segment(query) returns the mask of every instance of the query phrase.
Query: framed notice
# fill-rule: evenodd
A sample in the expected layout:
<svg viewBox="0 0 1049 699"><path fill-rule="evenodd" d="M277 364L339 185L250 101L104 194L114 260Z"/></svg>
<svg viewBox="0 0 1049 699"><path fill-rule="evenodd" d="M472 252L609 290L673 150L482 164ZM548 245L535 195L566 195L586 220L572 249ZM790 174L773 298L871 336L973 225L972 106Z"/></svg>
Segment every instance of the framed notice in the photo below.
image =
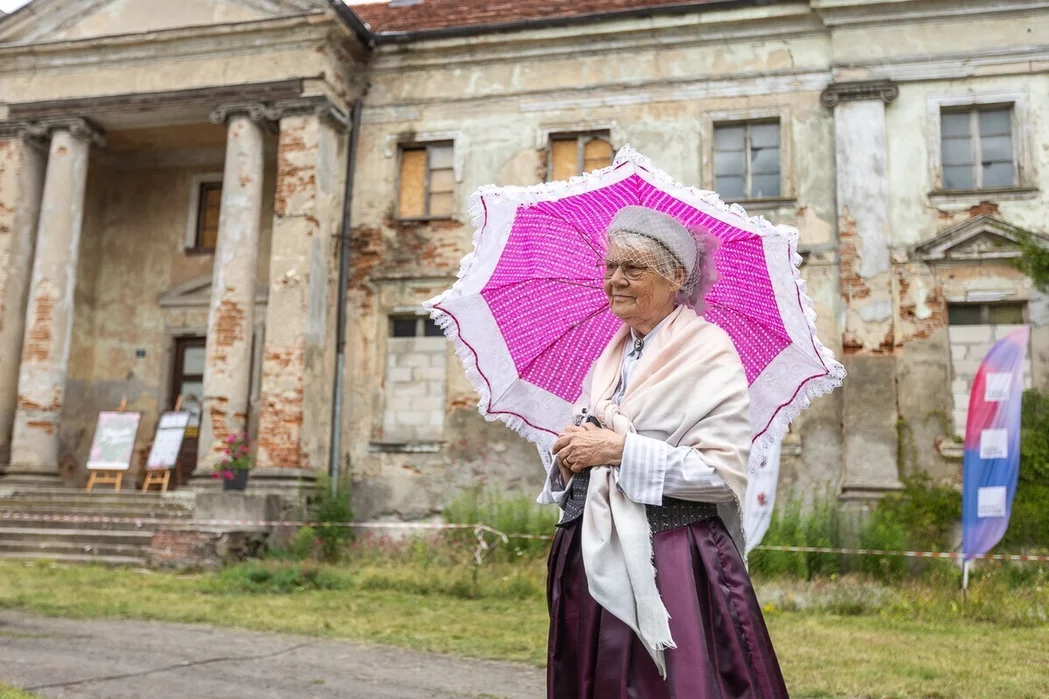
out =
<svg viewBox="0 0 1049 699"><path fill-rule="evenodd" d="M128 470L131 463L138 429L142 413L131 412L101 411L99 415L87 463L87 469L104 470Z"/></svg>
<svg viewBox="0 0 1049 699"><path fill-rule="evenodd" d="M176 463L186 431L191 419L191 413L187 411L167 412L161 415L153 443L147 461L147 470L163 470L173 468Z"/></svg>

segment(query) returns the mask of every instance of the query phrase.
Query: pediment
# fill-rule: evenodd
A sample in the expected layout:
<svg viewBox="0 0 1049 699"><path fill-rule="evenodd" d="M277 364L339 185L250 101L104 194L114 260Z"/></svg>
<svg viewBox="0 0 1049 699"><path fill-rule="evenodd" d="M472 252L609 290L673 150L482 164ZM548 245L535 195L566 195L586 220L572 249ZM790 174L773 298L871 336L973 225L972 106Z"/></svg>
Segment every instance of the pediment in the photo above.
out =
<svg viewBox="0 0 1049 699"><path fill-rule="evenodd" d="M1029 235L1049 247L1049 238L1017 227L988 214L982 214L944 230L935 237L917 246L914 251L917 258L927 262L972 261L1004 259L1011 259L1019 256L1021 252L1021 242L1025 236Z"/></svg>
<svg viewBox="0 0 1049 699"><path fill-rule="evenodd" d="M254 21L323 10L328 4L324 0L35 0L0 21L0 43L31 43L73 40L191 27Z"/></svg>
<svg viewBox="0 0 1049 699"><path fill-rule="evenodd" d="M163 308L173 308L206 307L210 305L211 299L211 287L212 279L211 275L205 275L173 286L158 297L158 303ZM255 304L266 304L268 289L265 284L256 284Z"/></svg>

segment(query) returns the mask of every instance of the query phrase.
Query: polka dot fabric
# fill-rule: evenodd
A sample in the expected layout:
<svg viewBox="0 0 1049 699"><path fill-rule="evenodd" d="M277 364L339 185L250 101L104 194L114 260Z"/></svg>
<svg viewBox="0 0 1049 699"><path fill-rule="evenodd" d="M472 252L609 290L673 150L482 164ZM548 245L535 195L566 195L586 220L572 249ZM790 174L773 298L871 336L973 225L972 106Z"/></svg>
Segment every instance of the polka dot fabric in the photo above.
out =
<svg viewBox="0 0 1049 699"><path fill-rule="evenodd" d="M792 342L781 319L766 261L762 238L707 214L658 189L634 174L619 182L584 194L519 207L498 264L481 292L504 339L520 378L571 403L578 399L585 374L621 323L610 313L596 263L604 258L606 226L623 206L641 205L672 215L689 228L703 228L719 238L721 245L715 257L719 278L707 295L706 318L724 329L733 338L750 382Z"/></svg>

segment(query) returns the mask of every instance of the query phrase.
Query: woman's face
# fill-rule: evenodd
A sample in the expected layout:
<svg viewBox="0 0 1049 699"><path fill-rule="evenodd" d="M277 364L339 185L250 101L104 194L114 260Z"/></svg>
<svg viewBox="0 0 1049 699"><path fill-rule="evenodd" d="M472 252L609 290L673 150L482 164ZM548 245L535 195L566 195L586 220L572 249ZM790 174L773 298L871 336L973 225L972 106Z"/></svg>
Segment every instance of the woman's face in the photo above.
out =
<svg viewBox="0 0 1049 699"><path fill-rule="evenodd" d="M611 311L627 325L646 334L673 309L676 295L680 285L668 280L658 272L656 255L652 251L631 247L620 246L612 242L606 254L605 265L604 291L609 299Z"/></svg>

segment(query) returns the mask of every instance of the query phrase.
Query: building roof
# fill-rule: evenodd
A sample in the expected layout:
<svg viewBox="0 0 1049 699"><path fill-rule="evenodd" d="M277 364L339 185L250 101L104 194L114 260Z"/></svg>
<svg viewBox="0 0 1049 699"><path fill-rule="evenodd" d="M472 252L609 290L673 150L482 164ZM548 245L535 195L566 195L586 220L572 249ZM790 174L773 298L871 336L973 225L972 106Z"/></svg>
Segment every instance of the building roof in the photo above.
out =
<svg viewBox="0 0 1049 699"><path fill-rule="evenodd" d="M391 2L352 4L352 10L376 36L435 32L446 33L474 33L536 23L552 24L562 22L600 19L619 14L639 14L698 11L708 6L721 5L758 4L761 0L746 2L727 0L424 0L395 0ZM769 4L777 0L763 0Z"/></svg>

